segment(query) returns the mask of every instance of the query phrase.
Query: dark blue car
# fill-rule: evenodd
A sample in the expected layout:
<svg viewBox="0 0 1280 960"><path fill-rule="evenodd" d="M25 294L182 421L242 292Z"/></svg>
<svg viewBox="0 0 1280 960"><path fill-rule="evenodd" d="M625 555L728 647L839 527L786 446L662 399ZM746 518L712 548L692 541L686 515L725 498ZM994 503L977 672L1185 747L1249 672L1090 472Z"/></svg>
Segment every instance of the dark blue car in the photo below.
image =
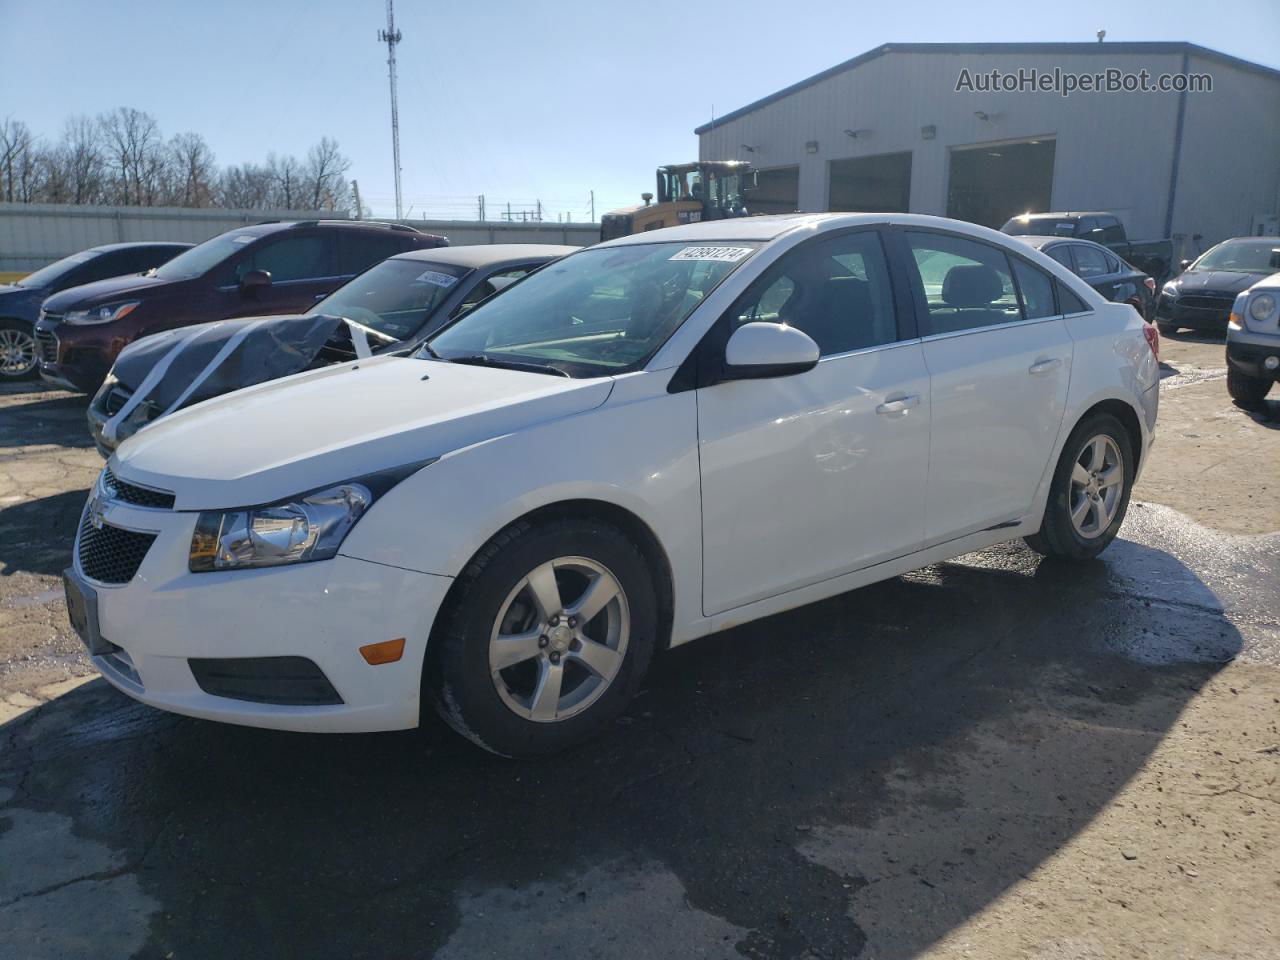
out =
<svg viewBox="0 0 1280 960"><path fill-rule="evenodd" d="M39 357L34 335L34 327L42 302L48 297L65 289L113 277L144 272L163 264L192 245L187 243L136 242L102 245L68 256L34 272L12 285L0 285L0 382L27 378L35 373Z"/></svg>

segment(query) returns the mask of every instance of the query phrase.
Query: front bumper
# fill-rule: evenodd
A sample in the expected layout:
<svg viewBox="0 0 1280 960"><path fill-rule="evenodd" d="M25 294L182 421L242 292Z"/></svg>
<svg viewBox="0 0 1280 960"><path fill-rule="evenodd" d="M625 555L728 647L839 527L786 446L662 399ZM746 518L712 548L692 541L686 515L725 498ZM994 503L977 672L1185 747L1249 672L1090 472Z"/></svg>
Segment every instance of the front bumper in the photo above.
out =
<svg viewBox="0 0 1280 960"><path fill-rule="evenodd" d="M113 340L108 331L93 327L76 327L41 319L35 325L35 334L39 351L39 373L45 381L60 388L92 394L98 389L110 369L111 359L124 344L118 337Z"/></svg>
<svg viewBox="0 0 1280 960"><path fill-rule="evenodd" d="M157 534L131 580L120 586L89 579L80 561L80 535L76 542L75 575L94 588L100 636L114 648L107 654L92 657L95 666L116 688L149 705L188 716L273 729L319 732L361 732L410 728L418 724L422 667L431 626L452 580L340 555L332 560L255 570L192 574L186 567L196 514L107 501L101 519L109 526ZM340 697L342 703L313 705L256 702L209 694L196 679L190 659L301 657L314 663ZM370 666L359 653L359 646L400 637L406 639L403 658L394 663Z"/></svg>
<svg viewBox="0 0 1280 960"><path fill-rule="evenodd" d="M1187 305L1179 300L1173 300L1161 294L1157 302L1155 313L1157 322L1211 332L1225 332L1233 300L1223 299L1220 305L1209 306Z"/></svg>
<svg viewBox="0 0 1280 960"><path fill-rule="evenodd" d="M1258 379L1269 379L1280 382L1280 365L1269 371L1264 365L1268 357L1280 358L1280 336L1273 336L1244 333L1240 334L1230 331L1228 335L1226 347L1226 356L1228 364L1247 376Z"/></svg>

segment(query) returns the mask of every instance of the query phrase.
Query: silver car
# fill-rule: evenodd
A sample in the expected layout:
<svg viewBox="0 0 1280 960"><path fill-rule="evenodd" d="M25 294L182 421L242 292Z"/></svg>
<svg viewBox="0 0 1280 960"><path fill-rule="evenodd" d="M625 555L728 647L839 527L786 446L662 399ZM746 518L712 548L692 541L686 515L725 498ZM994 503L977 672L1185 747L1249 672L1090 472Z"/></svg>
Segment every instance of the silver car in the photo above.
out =
<svg viewBox="0 0 1280 960"><path fill-rule="evenodd" d="M1265 398L1274 382L1280 378L1280 271L1255 284L1237 296L1230 314L1227 336L1228 389L1232 399L1243 405L1258 404Z"/></svg>

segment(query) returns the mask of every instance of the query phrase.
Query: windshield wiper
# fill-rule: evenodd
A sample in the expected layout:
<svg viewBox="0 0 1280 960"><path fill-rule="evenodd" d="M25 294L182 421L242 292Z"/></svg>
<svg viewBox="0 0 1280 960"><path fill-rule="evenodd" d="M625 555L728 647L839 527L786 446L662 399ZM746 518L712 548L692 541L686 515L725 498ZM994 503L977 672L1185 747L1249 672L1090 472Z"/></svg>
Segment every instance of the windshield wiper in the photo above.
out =
<svg viewBox="0 0 1280 960"><path fill-rule="evenodd" d="M497 358L486 354L475 354L455 357L441 358L453 363L464 364L556 375L569 378L569 373L551 365Z"/></svg>

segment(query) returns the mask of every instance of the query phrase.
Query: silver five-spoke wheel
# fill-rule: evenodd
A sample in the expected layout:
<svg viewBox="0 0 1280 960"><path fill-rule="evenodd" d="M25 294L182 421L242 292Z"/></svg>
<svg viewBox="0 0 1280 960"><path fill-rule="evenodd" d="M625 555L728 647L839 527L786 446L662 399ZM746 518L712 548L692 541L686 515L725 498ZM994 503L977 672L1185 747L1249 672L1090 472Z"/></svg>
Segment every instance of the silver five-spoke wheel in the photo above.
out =
<svg viewBox="0 0 1280 960"><path fill-rule="evenodd" d="M588 558L572 556L554 559L529 572L512 590L500 608L489 641L489 662L492 679L503 702L520 717L539 722L562 721L590 707L607 689L623 664L629 637L630 619L626 595L617 578L604 566Z"/></svg>
<svg viewBox="0 0 1280 960"><path fill-rule="evenodd" d="M0 328L0 373L7 377L15 378L27 375L33 370L36 364L36 345L33 335L28 331L11 327Z"/></svg>
<svg viewBox="0 0 1280 960"><path fill-rule="evenodd" d="M1122 454L1114 440L1106 435L1097 435L1087 441L1076 458L1071 473L1069 511L1074 530L1083 538L1093 539L1106 532L1117 513L1121 503L1125 473Z"/></svg>

